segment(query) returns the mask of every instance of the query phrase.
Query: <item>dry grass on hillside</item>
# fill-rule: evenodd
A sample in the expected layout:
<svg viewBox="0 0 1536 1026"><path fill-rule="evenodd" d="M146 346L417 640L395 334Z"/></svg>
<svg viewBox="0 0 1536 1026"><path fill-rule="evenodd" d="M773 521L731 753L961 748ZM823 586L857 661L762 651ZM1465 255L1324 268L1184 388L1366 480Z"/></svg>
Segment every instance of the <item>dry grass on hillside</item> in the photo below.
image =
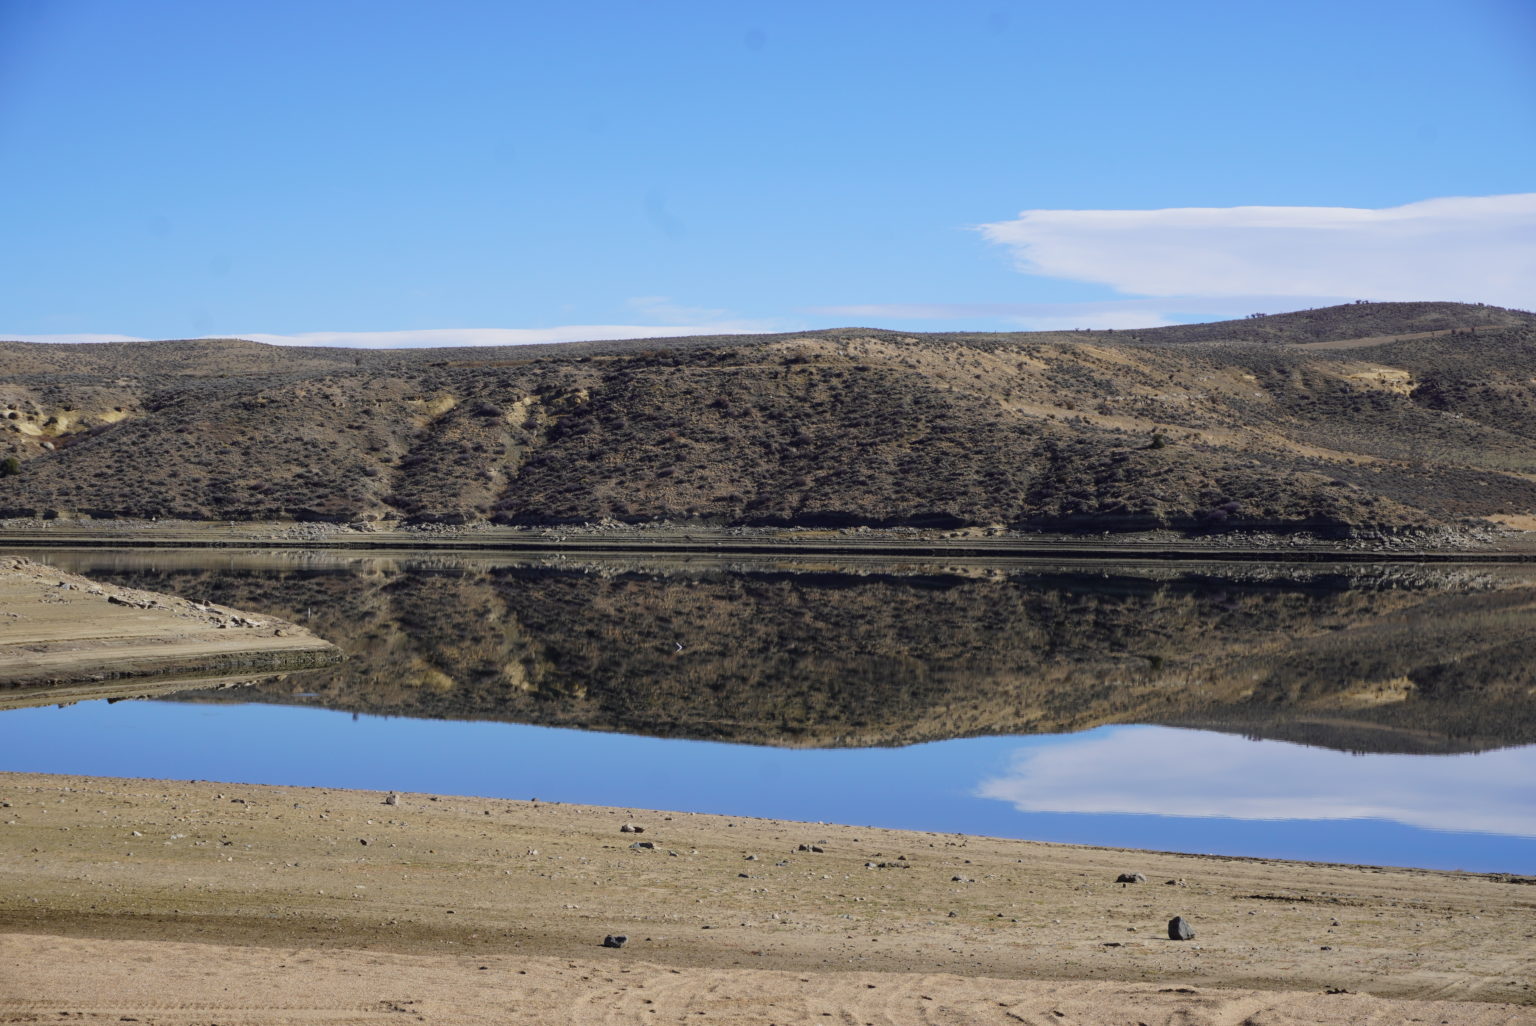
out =
<svg viewBox="0 0 1536 1026"><path fill-rule="evenodd" d="M476 350L382 352L283 349L230 340L79 346L0 345L0 451L19 460L19 472L0 478L0 513L198 518L553 523L589 520L696 520L733 524L998 525L1100 530L1172 526L1198 531L1242 527L1347 531L1412 528L1464 517L1523 514L1536 506L1536 318L1511 310L1450 304L1364 304L1240 321L1133 332L911 335L865 329L757 336ZM1388 339L1346 350L1317 350L1316 340Z"/></svg>

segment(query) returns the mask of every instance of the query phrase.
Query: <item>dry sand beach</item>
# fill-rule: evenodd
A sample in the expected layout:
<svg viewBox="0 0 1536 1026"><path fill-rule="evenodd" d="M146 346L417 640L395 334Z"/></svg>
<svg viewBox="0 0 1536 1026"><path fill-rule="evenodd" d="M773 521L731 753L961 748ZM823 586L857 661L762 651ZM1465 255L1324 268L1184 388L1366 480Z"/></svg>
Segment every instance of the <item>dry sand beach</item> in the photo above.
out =
<svg viewBox="0 0 1536 1026"><path fill-rule="evenodd" d="M1531 879L1152 853L842 826L456 797L279 787L11 774L0 776L0 1022L135 1021L154 1024L709 1022L748 1023L1536 1023L1536 890ZM1197 931L1189 942L1166 939L1170 916L1185 915ZM1142 873L1145 883L1117 884L1119 873ZM606 935L627 936L623 948L602 947Z"/></svg>

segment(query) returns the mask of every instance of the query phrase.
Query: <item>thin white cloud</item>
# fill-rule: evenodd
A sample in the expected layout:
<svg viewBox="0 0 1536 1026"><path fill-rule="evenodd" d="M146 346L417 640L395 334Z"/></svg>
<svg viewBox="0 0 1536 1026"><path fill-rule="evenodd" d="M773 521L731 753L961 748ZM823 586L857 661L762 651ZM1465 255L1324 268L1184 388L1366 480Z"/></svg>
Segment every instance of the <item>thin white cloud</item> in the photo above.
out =
<svg viewBox="0 0 1536 1026"><path fill-rule="evenodd" d="M235 333L224 337L236 337L275 345L362 348L472 347L526 345L576 341L619 340L747 333L770 330L750 321L723 321L718 323L654 325L570 325L545 328L515 329L440 329L364 332L312 332L295 334Z"/></svg>
<svg viewBox="0 0 1536 1026"><path fill-rule="evenodd" d="M1063 743L1018 750L1007 773L981 782L977 795L1009 802L1021 811L1130 814L1270 820L1384 819L1423 828L1536 837L1536 746L1459 756L1357 755L1272 741L1251 741L1234 735L1156 727L1134 727L1097 731Z"/></svg>
<svg viewBox="0 0 1536 1026"><path fill-rule="evenodd" d="M912 319L950 319L962 317L1018 318L1091 316L1105 314L1136 313L1166 309L1169 305L1166 301L1140 298L1090 301L1007 303L920 303L840 305L810 308L812 313L831 316L867 316ZM1253 312L1253 304L1273 300L1273 296L1250 295L1216 297L1189 297L1178 300L1181 313L1216 315L1242 315ZM1337 296L1294 297L1318 306L1338 301Z"/></svg>
<svg viewBox="0 0 1536 1026"><path fill-rule="evenodd" d="M8 334L0 334L0 341L36 342L41 343L104 343L145 341L140 337L123 335L83 333L74 335L66 334L38 335Z"/></svg>
<svg viewBox="0 0 1536 1026"><path fill-rule="evenodd" d="M1039 316L1020 318L1016 323L1021 330L1040 331L1058 331L1080 329L1119 330L1156 327L1176 323L1174 319L1163 312L1150 310L1126 310L1122 311L1105 311L1093 314L1050 316Z"/></svg>
<svg viewBox="0 0 1536 1026"><path fill-rule="evenodd" d="M1141 210L1025 210L1015 219L978 226L984 237L1011 250L1019 270L1025 273L1107 285L1126 295L1167 297L1188 296L1344 297L1377 300L1457 300L1526 308L1536 306L1536 193L1495 196L1439 198L1383 209L1259 206Z"/></svg>
<svg viewBox="0 0 1536 1026"><path fill-rule="evenodd" d="M772 332L786 329L775 322L734 317L726 310L684 306L665 296L646 296L627 299L625 303L645 324L582 324L535 328L455 328L384 331L321 331L297 333L213 332L203 338L238 338L275 345L356 348L403 348L513 346L578 341L603 341ZM82 333L78 334L0 335L0 340L58 343L140 342L147 338L114 334Z"/></svg>
<svg viewBox="0 0 1536 1026"><path fill-rule="evenodd" d="M689 306L676 303L668 296L629 297L625 304L647 320L677 323L717 323L734 321L728 310Z"/></svg>
<svg viewBox="0 0 1536 1026"><path fill-rule="evenodd" d="M809 311L820 317L837 319L841 323L857 323L878 326L901 321L929 320L946 322L951 329L976 328L978 322L1008 330L1067 330L1079 328L1127 329L1155 327L1193 318L1227 319L1241 317L1254 312L1280 312L1272 309L1274 296L1239 296L1221 297L1187 297L1172 302L1140 298L1082 302L969 304L866 304L818 307ZM1345 300L1337 296L1291 297L1285 309L1332 305Z"/></svg>
<svg viewBox="0 0 1536 1026"><path fill-rule="evenodd" d="M212 338L236 338L283 346L363 348L409 348L511 346L576 341L602 341L752 333L779 330L766 322L739 320L722 320L714 323L590 325L569 325L546 328L512 329L434 329L391 331L329 331L286 334L251 332L219 332L205 336ZM138 342L148 340L136 336L88 334L70 335L0 335L0 340L31 342L64 343Z"/></svg>

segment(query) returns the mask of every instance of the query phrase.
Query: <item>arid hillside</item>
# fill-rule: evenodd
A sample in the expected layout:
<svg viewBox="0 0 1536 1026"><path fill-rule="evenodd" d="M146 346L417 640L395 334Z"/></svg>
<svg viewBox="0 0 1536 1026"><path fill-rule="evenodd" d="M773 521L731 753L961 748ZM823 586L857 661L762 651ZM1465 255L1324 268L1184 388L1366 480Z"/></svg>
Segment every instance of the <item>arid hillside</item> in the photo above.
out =
<svg viewBox="0 0 1536 1026"><path fill-rule="evenodd" d="M1360 304L1219 323L1132 331L917 335L857 327L806 333L482 349L371 351L282 348L235 340L79 345L0 344L0 515L327 520L347 523L450 522L700 521L719 524L1000 526L1100 531L1169 527L1197 531L1255 528L1343 533L1406 529L1536 509L1536 315L1490 307L1440 303Z"/></svg>

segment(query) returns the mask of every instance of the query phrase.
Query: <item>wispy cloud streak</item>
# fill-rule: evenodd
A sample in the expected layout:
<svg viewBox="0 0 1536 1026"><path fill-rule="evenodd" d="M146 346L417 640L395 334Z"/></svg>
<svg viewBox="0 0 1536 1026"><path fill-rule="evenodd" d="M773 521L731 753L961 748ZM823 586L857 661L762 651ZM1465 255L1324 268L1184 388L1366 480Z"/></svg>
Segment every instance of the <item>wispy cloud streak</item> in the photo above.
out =
<svg viewBox="0 0 1536 1026"><path fill-rule="evenodd" d="M748 322L730 321L708 324L656 325L569 325L546 328L512 329L443 329L361 332L334 331L291 334L239 333L230 336L277 345L360 348L476 347L526 345L576 341L621 340L743 333L765 330Z"/></svg>
<svg viewBox="0 0 1536 1026"><path fill-rule="evenodd" d="M625 340L764 332L780 330L771 322L725 318L720 319L659 324L597 324L565 325L542 328L455 328L387 331L320 331L297 333L217 332L204 336L212 338L238 338L275 345L354 348L407 348L510 346L579 341ZM85 333L36 335L0 333L0 340L55 343L96 343L149 341L143 337L113 334ZM634 303L645 312L657 312L663 309L656 301L645 300ZM679 308L666 308L665 312L689 312Z"/></svg>
<svg viewBox="0 0 1536 1026"><path fill-rule="evenodd" d="M1134 298L1084 302L1040 303L946 304L939 303L859 304L812 308L811 314L849 324L854 323L879 326L906 321L940 321L956 327L981 322L1011 330L1043 330L1085 328L1148 328L1176 322L1190 317L1217 319L1236 318L1272 307L1274 296L1191 297L1168 300ZM1330 305L1344 301L1336 296L1292 297L1286 309Z"/></svg>

